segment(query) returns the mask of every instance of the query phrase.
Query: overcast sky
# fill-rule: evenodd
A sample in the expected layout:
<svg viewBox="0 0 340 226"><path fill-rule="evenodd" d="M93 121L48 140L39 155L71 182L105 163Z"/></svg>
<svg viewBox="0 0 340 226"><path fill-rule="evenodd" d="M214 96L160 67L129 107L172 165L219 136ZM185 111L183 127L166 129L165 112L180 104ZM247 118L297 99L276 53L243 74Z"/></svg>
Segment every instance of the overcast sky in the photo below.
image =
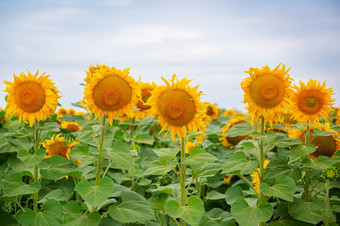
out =
<svg viewBox="0 0 340 226"><path fill-rule="evenodd" d="M181 1L163 0L0 0L0 80L5 80L13 81L13 74L17 75L27 69L34 73L37 69L50 75L63 95L59 102L66 107L71 107L71 103L82 100L84 87L80 85L86 76L85 72L90 64L105 63L118 69L131 68L130 75L137 80L141 76L142 81L154 81L158 84L164 84L160 77L170 78L175 72L179 78L187 77L193 80L192 85L200 85L199 90L206 94L203 100L218 104L222 108L232 108L244 111L243 92L239 83L248 76L243 72L251 67L261 67L267 64L271 69L282 63L291 68L290 75L294 80L295 85L300 80L307 82L309 78L326 81L328 87L334 87L336 106L340 106L340 0L334 0L205 0ZM0 91L0 108L5 106L5 92ZM0 89L5 90L5 84L1 81Z"/></svg>

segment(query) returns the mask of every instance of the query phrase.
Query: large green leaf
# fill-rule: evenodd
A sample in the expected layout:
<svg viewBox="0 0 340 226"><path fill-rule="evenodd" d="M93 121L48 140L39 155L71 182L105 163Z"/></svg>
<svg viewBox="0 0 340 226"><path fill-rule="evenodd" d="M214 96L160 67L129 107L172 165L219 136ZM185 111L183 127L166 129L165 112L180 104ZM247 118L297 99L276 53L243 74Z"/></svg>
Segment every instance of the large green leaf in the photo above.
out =
<svg viewBox="0 0 340 226"><path fill-rule="evenodd" d="M0 225L9 226L20 226L20 224L14 219L12 215L6 212L4 212L1 208L0 210Z"/></svg>
<svg viewBox="0 0 340 226"><path fill-rule="evenodd" d="M99 159L99 155L94 155L89 152L89 147L88 145L84 143L80 143L71 149L70 155L70 159L74 162L78 160L85 161L96 161Z"/></svg>
<svg viewBox="0 0 340 226"><path fill-rule="evenodd" d="M17 156L25 165L29 166L33 166L38 164L43 160L46 155L46 151L43 149L39 149L36 153L32 154L30 154L28 150L22 150L18 152Z"/></svg>
<svg viewBox="0 0 340 226"><path fill-rule="evenodd" d="M271 186L270 186L266 183L261 183L260 190L261 192L267 196L273 196L291 202L293 202L293 196L295 192L295 185L296 187L294 180L289 177L290 176L283 175L279 175L276 177L275 184Z"/></svg>
<svg viewBox="0 0 340 226"><path fill-rule="evenodd" d="M294 219L305 222L313 224L316 224L323 220L323 216L320 214L321 208L319 205L313 202L306 202L301 199L297 199L293 201L295 202L289 204L288 212Z"/></svg>
<svg viewBox="0 0 340 226"><path fill-rule="evenodd" d="M291 148L291 158L289 162L290 163L294 162L295 161L300 159L301 157L306 156L316 151L316 146L312 145L305 146L303 145L298 145Z"/></svg>
<svg viewBox="0 0 340 226"><path fill-rule="evenodd" d="M332 163L334 167L340 168L340 151L338 151L333 155L332 159Z"/></svg>
<svg viewBox="0 0 340 226"><path fill-rule="evenodd" d="M63 218L63 225L68 226L96 226L100 224L100 222L101 218L99 213L97 212L92 212L88 215L84 215L81 211L81 210L77 201L70 201L64 206L63 207L63 213L64 211Z"/></svg>
<svg viewBox="0 0 340 226"><path fill-rule="evenodd" d="M174 169L177 165L177 161L168 159L168 158L163 157L150 163L148 167L144 173L144 175L163 175Z"/></svg>
<svg viewBox="0 0 340 226"><path fill-rule="evenodd" d="M131 140L136 142L137 143L142 143L146 144L153 145L154 141L155 141L154 137L148 134L137 134L135 137L130 139Z"/></svg>
<svg viewBox="0 0 340 226"><path fill-rule="evenodd" d="M180 206L178 202L175 200L169 200L165 205L165 209L169 216L173 217L174 218L180 218L184 220L186 222L192 225L198 225L204 213L204 204L202 200L197 196L190 196L187 201L187 205L185 206Z"/></svg>
<svg viewBox="0 0 340 226"><path fill-rule="evenodd" d="M225 195L225 199L226 201L229 205L239 199L244 199L243 193L241 187L239 186L233 186L235 187L231 187L226 190Z"/></svg>
<svg viewBox="0 0 340 226"><path fill-rule="evenodd" d="M33 182L29 184L26 184L22 182L22 177L20 174L14 173L10 175L9 175L4 178L4 186L3 192L5 197L9 197L28 194L33 194L39 191L41 187L40 183L38 182Z"/></svg>
<svg viewBox="0 0 340 226"><path fill-rule="evenodd" d="M41 167L40 172L43 178L51 180L55 180L66 175L80 177L81 173L78 169L77 171L77 166L73 163L69 161L69 160L58 155L55 155L50 158L50 164L48 167L42 168Z"/></svg>
<svg viewBox="0 0 340 226"><path fill-rule="evenodd" d="M250 123L244 123L242 124L237 124L231 127L226 134L226 136L231 137L244 136L248 135L252 133L252 128Z"/></svg>
<svg viewBox="0 0 340 226"><path fill-rule="evenodd" d="M238 200L231 204L231 213L239 224L242 225L253 226L257 226L258 224L259 223L268 221L271 217L273 213L273 207L267 202L263 203L258 207L250 207L246 201L242 199L238 199Z"/></svg>
<svg viewBox="0 0 340 226"><path fill-rule="evenodd" d="M254 160L248 160L244 152L237 152L233 154L224 165L222 170L222 174L231 174L235 173L240 172L243 174L249 174L253 172L258 165L258 162Z"/></svg>
<svg viewBox="0 0 340 226"><path fill-rule="evenodd" d="M125 143L122 141L118 140L113 143L112 149L103 149L102 151L102 155L106 158L112 161L113 161L112 167L122 169L128 170L132 168L133 162L132 155L129 146Z"/></svg>
<svg viewBox="0 0 340 226"><path fill-rule="evenodd" d="M98 185L92 185L86 180L82 180L76 185L75 189L83 199L93 206L97 206L106 201L109 196L110 196L114 189L114 182L108 177L103 177L100 181Z"/></svg>
<svg viewBox="0 0 340 226"><path fill-rule="evenodd" d="M289 175L292 170L288 165L289 158L286 156L275 156L269 163L266 168L264 172L264 182L268 184L274 184L274 182L277 176L282 174Z"/></svg>
<svg viewBox="0 0 340 226"><path fill-rule="evenodd" d="M221 163L215 163L209 162L211 163L206 163L202 164L198 167L193 169L195 174L197 174L198 177L209 176L213 176L217 174L217 172L221 170L223 166Z"/></svg>
<svg viewBox="0 0 340 226"><path fill-rule="evenodd" d="M174 158L177 154L179 151L179 149L177 148L161 148L157 149L153 149L153 150L157 155L157 156L161 157L165 157Z"/></svg>
<svg viewBox="0 0 340 226"><path fill-rule="evenodd" d="M115 220L122 223L143 222L149 220L155 220L155 217L154 212L151 205L144 197L139 194L135 192L129 191L122 191L121 193L121 197L122 201L119 205L115 206L116 205L110 206L109 211L110 216Z"/></svg>
<svg viewBox="0 0 340 226"><path fill-rule="evenodd" d="M207 152L202 149L196 148L191 148L189 151L190 158L186 159L185 162L188 165L194 169L196 169L204 164L208 163L209 162L214 162L219 160L213 155Z"/></svg>
<svg viewBox="0 0 340 226"><path fill-rule="evenodd" d="M16 216L17 220L23 225L28 226L45 225L50 226L61 225L62 223L62 208L61 204L57 201L53 200L48 200L43 206L43 211L38 213L34 213L31 209L26 209L24 213L21 209Z"/></svg>

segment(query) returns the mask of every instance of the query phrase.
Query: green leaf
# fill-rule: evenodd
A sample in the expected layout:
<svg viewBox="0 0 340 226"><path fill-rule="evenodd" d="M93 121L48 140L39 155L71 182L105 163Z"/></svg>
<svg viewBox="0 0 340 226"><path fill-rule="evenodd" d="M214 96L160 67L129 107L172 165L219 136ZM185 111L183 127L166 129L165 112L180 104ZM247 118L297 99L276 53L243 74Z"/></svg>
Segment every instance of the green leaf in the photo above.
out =
<svg viewBox="0 0 340 226"><path fill-rule="evenodd" d="M218 163L203 163L205 164L201 164L198 168L193 169L195 173L198 177L209 176L213 176L217 174L217 172L221 170L223 166L222 164Z"/></svg>
<svg viewBox="0 0 340 226"><path fill-rule="evenodd" d="M295 202L289 204L288 212L294 219L305 222L313 224L316 224L323 220L323 218L321 214L320 216L321 207L317 204L313 202L305 202L301 199L297 199L293 201Z"/></svg>
<svg viewBox="0 0 340 226"><path fill-rule="evenodd" d="M88 145L84 143L80 143L72 148L70 153L70 157L71 161L76 162L77 160L86 161L96 161L99 159L99 155L92 155L89 151L89 147Z"/></svg>
<svg viewBox="0 0 340 226"><path fill-rule="evenodd" d="M164 210L165 208L165 204L169 196L166 194L160 193L162 194L159 194L155 196L153 196L148 200L151 204L153 209L156 210Z"/></svg>
<svg viewBox="0 0 340 226"><path fill-rule="evenodd" d="M53 226L57 225L61 225L62 221L62 208L61 204L57 201L53 200L48 200L43 206L43 211L38 213L34 213L31 209L26 209L24 213L21 209L16 216L17 220L23 225L27 226L44 225Z"/></svg>
<svg viewBox="0 0 340 226"><path fill-rule="evenodd" d="M153 149L153 150L156 154L157 156L162 157L167 157L171 158L176 156L179 151L179 149L177 148L161 148L157 149Z"/></svg>
<svg viewBox="0 0 340 226"><path fill-rule="evenodd" d="M39 191L41 187L40 183L38 182L33 182L29 184L26 184L22 182L22 177L20 174L14 173L10 175L9 175L4 178L4 187L3 192L5 197L9 197L28 194L33 194Z"/></svg>
<svg viewBox="0 0 340 226"><path fill-rule="evenodd" d="M226 190L225 195L225 199L228 205L229 203L229 205L239 199L244 199L243 193L241 187L239 186L234 186L236 187L231 187Z"/></svg>
<svg viewBox="0 0 340 226"><path fill-rule="evenodd" d="M291 157L289 163L291 163L295 161L300 159L300 158L308 155L316 151L317 147L313 145L303 146L305 145L300 145L296 146L295 145L292 149L291 147Z"/></svg>
<svg viewBox="0 0 340 226"><path fill-rule="evenodd" d="M332 160L332 165L335 167L340 168L340 151L338 151L333 155Z"/></svg>
<svg viewBox="0 0 340 226"><path fill-rule="evenodd" d="M79 204L77 201L70 201L64 206L63 207L64 210L63 225L68 226L96 226L100 224L101 218L100 214L97 212L93 212L87 215L84 215L81 211Z"/></svg>
<svg viewBox="0 0 340 226"><path fill-rule="evenodd" d="M275 178L279 175L283 174L288 175L292 170L288 165L289 158L286 156L275 156L269 163L264 172L264 176L263 181L268 184L274 184Z"/></svg>
<svg viewBox="0 0 340 226"><path fill-rule="evenodd" d="M166 203L165 208L165 209L169 216L173 217L174 218L180 218L182 219L189 224L194 225L198 225L204 213L204 204L202 200L197 196L190 196L187 201L187 205L183 207L184 206L180 206L176 200L171 200Z"/></svg>
<svg viewBox="0 0 340 226"><path fill-rule="evenodd" d="M220 193L216 191L212 190L213 191L208 192L205 198L208 200L216 200L225 199L225 194Z"/></svg>
<svg viewBox="0 0 340 226"><path fill-rule="evenodd" d="M43 149L39 149L36 153L32 154L30 154L28 150L22 150L18 152L17 156L25 165L29 166L33 166L38 164L43 160L46 155L46 151Z"/></svg>
<svg viewBox="0 0 340 226"><path fill-rule="evenodd" d="M12 215L0 209L0 225L9 226L20 226L20 224L14 219Z"/></svg>
<svg viewBox="0 0 340 226"><path fill-rule="evenodd" d="M289 177L289 176L284 175L280 175L276 177L275 184L272 186L270 186L266 183L261 183L260 190L261 192L267 196L273 196L291 202L293 202L293 196L295 192L295 185L296 187L294 180Z"/></svg>
<svg viewBox="0 0 340 226"><path fill-rule="evenodd" d="M144 173L144 175L163 175L174 169L177 165L177 161L168 159L168 158L163 157L150 163L149 166Z"/></svg>
<svg viewBox="0 0 340 226"><path fill-rule="evenodd" d="M155 217L154 212L151 205L144 197L139 194L135 192L129 191L130 192L124 191L122 191L121 194L122 203L116 206L110 206L109 210L108 210L111 217L115 220L119 222L124 223L141 222L149 220L155 220Z"/></svg>
<svg viewBox="0 0 340 226"><path fill-rule="evenodd" d="M258 162L253 160L248 160L244 152L237 152L233 154L224 165L221 174L234 174L240 171L243 174L249 174L253 172L258 165Z"/></svg>
<svg viewBox="0 0 340 226"><path fill-rule="evenodd" d="M315 128L313 131L312 135L313 137L324 136L329 136L336 135L336 133L323 130L319 129L320 128Z"/></svg>
<svg viewBox="0 0 340 226"><path fill-rule="evenodd" d="M154 137L148 134L137 134L135 137L130 139L131 140L136 142L137 143L142 143L146 144L153 145L155 140L154 141Z"/></svg>
<svg viewBox="0 0 340 226"><path fill-rule="evenodd" d="M252 128L250 123L244 123L242 124L237 124L231 127L226 134L226 136L230 137L245 136L246 136L252 133Z"/></svg>
<svg viewBox="0 0 340 226"><path fill-rule="evenodd" d="M218 160L215 156L207 152L202 149L196 148L191 148L189 151L190 158L185 160L185 163L196 168L198 166L204 163L213 162Z"/></svg>
<svg viewBox="0 0 340 226"><path fill-rule="evenodd" d="M321 155L319 156L318 157L317 161L313 162L313 163L310 167L317 170L322 171L327 168L331 166L332 165L332 161L329 157Z"/></svg>
<svg viewBox="0 0 340 226"><path fill-rule="evenodd" d="M115 168L123 169L127 170L131 169L133 165L133 161L131 152L129 147L125 142L118 140L114 142L113 143L112 149L103 149L102 151L102 155L106 158L112 161L113 161L112 167Z"/></svg>
<svg viewBox="0 0 340 226"><path fill-rule="evenodd" d="M98 206L105 201L110 196L114 189L114 182L108 177L103 177L100 181L98 185L92 185L86 180L82 180L76 185L75 189L83 199L93 206Z"/></svg>
<svg viewBox="0 0 340 226"><path fill-rule="evenodd" d="M46 168L41 168L40 171L41 174L44 179L53 180L55 180L66 175L79 177L81 176L81 172L77 170L78 167L73 163L69 161L69 160L58 155L55 155L50 158L50 165Z"/></svg>
<svg viewBox="0 0 340 226"><path fill-rule="evenodd" d="M263 203L258 207L250 207L246 201L242 199L238 199L233 203L231 205L231 213L240 225L255 226L259 223L268 221L271 217L273 213L273 207L267 202Z"/></svg>
<svg viewBox="0 0 340 226"><path fill-rule="evenodd" d="M281 139L275 140L274 139L273 145L279 148L283 148L290 147L297 145L301 145L302 143L302 141L301 140L296 138L282 137Z"/></svg>

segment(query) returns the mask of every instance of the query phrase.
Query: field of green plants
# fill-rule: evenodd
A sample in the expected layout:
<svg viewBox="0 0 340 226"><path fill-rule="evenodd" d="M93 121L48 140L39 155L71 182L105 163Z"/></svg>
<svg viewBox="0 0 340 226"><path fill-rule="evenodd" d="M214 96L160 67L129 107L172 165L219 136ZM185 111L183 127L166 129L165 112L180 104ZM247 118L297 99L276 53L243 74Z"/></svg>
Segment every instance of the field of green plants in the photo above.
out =
<svg viewBox="0 0 340 226"><path fill-rule="evenodd" d="M0 225L70 225L74 226L117 225L200 225L204 226L233 225L269 225L273 226L294 225L340 225L340 184L338 173L340 166L340 112L331 97L333 90L324 84L311 79L294 86L285 66L279 66L272 70L268 67L249 69L240 83L243 90L247 113L242 109L220 109L214 104L200 101L201 94L196 87L191 87L187 78L163 78L164 84L147 83L134 80L127 69L120 70L104 65L90 66L84 75L84 99L72 104L75 109L67 109L57 104L61 93L53 82L53 76L27 72L14 77L14 81L6 81L7 103L0 112Z"/></svg>

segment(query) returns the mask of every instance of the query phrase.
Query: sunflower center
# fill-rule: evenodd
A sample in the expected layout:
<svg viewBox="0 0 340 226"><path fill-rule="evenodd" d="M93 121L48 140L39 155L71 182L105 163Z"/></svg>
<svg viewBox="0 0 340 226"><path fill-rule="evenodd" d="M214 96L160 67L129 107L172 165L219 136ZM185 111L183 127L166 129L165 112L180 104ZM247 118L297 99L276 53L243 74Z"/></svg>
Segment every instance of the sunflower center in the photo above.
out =
<svg viewBox="0 0 340 226"><path fill-rule="evenodd" d="M93 99L97 107L105 111L111 111L118 110L122 108L128 104L131 100L132 96L132 90L130 86L127 81L120 77L114 75L110 75L100 81L95 87L93 91Z"/></svg>
<svg viewBox="0 0 340 226"><path fill-rule="evenodd" d="M44 105L45 103L45 92L43 88L38 84L34 82L26 82L17 86L15 94L15 102L23 111L31 113L39 111Z"/></svg>
<svg viewBox="0 0 340 226"><path fill-rule="evenodd" d="M332 136L317 136L319 137L315 137L312 142L313 145L317 146L317 150L313 153L311 155L315 157L322 155L330 157L335 153L336 149L336 145Z"/></svg>
<svg viewBox="0 0 340 226"><path fill-rule="evenodd" d="M279 78L273 75L267 74L269 75L266 75L260 76L254 79L250 87L250 94L251 98L255 103L261 107L266 108L271 108L275 107L281 103L283 99L285 92L285 88L284 81L283 81Z"/></svg>
<svg viewBox="0 0 340 226"><path fill-rule="evenodd" d="M207 111L207 113L206 114L210 116L213 115L214 112L212 107L210 106L208 106Z"/></svg>
<svg viewBox="0 0 340 226"><path fill-rule="evenodd" d="M188 124L194 117L196 110L195 102L192 98L186 91L182 90L175 90L171 89L164 92L159 98L157 102L158 107L160 114L164 119L168 123L173 126L181 127Z"/></svg>
<svg viewBox="0 0 340 226"><path fill-rule="evenodd" d="M68 149L68 145L64 142L56 142L52 144L49 147L50 154L51 156L55 155L59 155L65 158L66 158L66 154Z"/></svg>
<svg viewBox="0 0 340 226"><path fill-rule="evenodd" d="M298 97L298 107L300 111L308 115L310 115L317 114L322 108L324 104L324 99L322 93L321 93L317 90L312 90L302 90L299 96Z"/></svg>
<svg viewBox="0 0 340 226"><path fill-rule="evenodd" d="M146 103L149 98L151 95L151 93L147 90L149 89L142 89L141 92L141 94L143 102L142 101L138 101L136 105L137 105L137 108L140 108L142 110L147 110L151 108L151 106L143 104Z"/></svg>

